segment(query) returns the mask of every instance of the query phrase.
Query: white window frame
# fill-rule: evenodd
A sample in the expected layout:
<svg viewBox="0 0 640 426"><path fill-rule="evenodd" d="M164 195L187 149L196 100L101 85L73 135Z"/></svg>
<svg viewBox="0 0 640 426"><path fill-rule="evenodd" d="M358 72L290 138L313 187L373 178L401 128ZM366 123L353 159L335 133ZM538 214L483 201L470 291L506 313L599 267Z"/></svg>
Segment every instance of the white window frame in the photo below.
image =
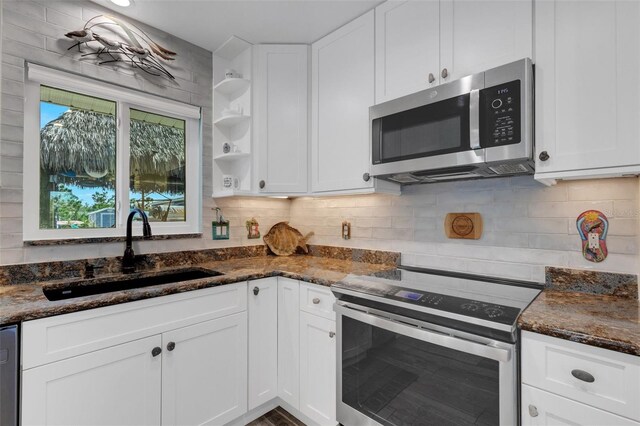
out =
<svg viewBox="0 0 640 426"><path fill-rule="evenodd" d="M33 64L27 64L27 78L25 84L23 193L23 241L91 238L124 236L126 232L126 222L129 211L129 113L131 108L184 120L186 133L185 144L185 175L186 181L185 194L186 222L151 222L152 235L190 234L202 232L202 143L201 112L199 107L186 104L160 97L48 68ZM116 158L116 228L60 229L40 229L39 220L40 121L40 85L44 85L116 102L117 143ZM134 221L134 235L140 235L142 231L140 221Z"/></svg>

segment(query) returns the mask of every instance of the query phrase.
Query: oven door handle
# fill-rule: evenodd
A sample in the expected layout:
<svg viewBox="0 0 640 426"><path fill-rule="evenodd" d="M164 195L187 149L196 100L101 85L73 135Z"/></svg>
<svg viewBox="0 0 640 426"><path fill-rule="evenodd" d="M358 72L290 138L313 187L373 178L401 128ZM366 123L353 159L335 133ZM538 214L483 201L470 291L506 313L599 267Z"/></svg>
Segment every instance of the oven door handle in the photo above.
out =
<svg viewBox="0 0 640 426"><path fill-rule="evenodd" d="M511 358L511 350L500 348L485 344L471 341L446 334L439 333L415 326L396 322L374 314L360 311L341 304L336 303L333 310L339 314L367 324L409 337L441 346L501 362L508 362Z"/></svg>

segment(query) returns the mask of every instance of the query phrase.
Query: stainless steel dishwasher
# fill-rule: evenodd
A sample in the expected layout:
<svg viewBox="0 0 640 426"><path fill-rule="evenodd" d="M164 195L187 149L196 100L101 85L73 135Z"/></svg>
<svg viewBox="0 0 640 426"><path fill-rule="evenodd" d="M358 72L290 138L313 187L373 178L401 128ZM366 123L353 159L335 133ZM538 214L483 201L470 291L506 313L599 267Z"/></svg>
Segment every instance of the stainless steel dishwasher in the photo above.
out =
<svg viewBox="0 0 640 426"><path fill-rule="evenodd" d="M0 426L18 426L18 420L18 327L15 325L11 326L0 327Z"/></svg>

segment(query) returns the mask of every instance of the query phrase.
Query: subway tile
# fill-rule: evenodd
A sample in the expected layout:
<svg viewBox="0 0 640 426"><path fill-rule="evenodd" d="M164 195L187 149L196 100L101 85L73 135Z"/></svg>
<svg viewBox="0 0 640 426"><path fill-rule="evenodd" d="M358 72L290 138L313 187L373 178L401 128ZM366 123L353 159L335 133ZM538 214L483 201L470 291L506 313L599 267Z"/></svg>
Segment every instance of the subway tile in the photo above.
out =
<svg viewBox="0 0 640 426"><path fill-rule="evenodd" d="M2 93L0 102L3 109L22 112L24 109L24 99L22 96L18 96Z"/></svg>
<svg viewBox="0 0 640 426"><path fill-rule="evenodd" d="M2 265L17 264L24 263L24 250L21 248L17 249L0 249L0 264Z"/></svg>
<svg viewBox="0 0 640 426"><path fill-rule="evenodd" d="M625 178L607 179L578 181L572 182L568 189L569 200L600 200L604 199L617 200L636 200L638 197L638 178Z"/></svg>
<svg viewBox="0 0 640 426"><path fill-rule="evenodd" d="M45 45L45 37L38 32L33 31L33 29L27 29L14 25L7 20L4 19L2 37L6 40L15 40L28 46L40 49L44 49ZM12 78L10 74L7 78Z"/></svg>
<svg viewBox="0 0 640 426"><path fill-rule="evenodd" d="M38 20L44 21L45 17L45 8L43 5L29 1L20 0L18 1L3 1L3 13L14 12L21 15L37 19Z"/></svg>
<svg viewBox="0 0 640 426"><path fill-rule="evenodd" d="M529 205L529 217L554 217L558 218L563 217L576 217L584 211L589 210L598 210L609 216L613 216L614 209L613 206L613 201L573 201L569 202L541 202Z"/></svg>

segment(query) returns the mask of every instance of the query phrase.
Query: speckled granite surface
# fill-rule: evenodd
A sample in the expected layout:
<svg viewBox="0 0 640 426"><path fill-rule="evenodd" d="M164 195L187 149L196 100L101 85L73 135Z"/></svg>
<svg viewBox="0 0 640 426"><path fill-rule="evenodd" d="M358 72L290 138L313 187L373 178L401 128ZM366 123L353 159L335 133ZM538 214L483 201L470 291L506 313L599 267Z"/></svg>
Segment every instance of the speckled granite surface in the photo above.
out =
<svg viewBox="0 0 640 426"><path fill-rule="evenodd" d="M545 287L553 290L577 292L595 294L610 295L629 298L638 298L638 275L572 269L552 267L546 267L545 272L546 280Z"/></svg>
<svg viewBox="0 0 640 426"><path fill-rule="evenodd" d="M545 290L537 298L523 313L518 322L521 329L603 348L640 356L640 304L638 300L613 296L549 290Z"/></svg>
<svg viewBox="0 0 640 426"><path fill-rule="evenodd" d="M152 261L154 268L149 268L137 276L143 276L178 267L195 266L225 273L221 276L115 292L58 301L48 301L42 291L43 286L58 286L70 283L78 285L82 280L77 277L64 277L60 280L0 285L0 325L67 313L165 295L242 281L274 276L282 276L328 286L340 280L348 274L368 275L372 274L394 276L397 264L383 263L369 263L315 256L302 256L278 257L261 254L256 256L232 257L217 260L205 259L199 262L193 260L197 257L193 251L181 256L174 253L172 258ZM98 283L119 274L103 274L90 282ZM39 266L35 272L42 272L43 266ZM65 274L53 267L56 271L55 275ZM226 256L223 252L216 254L221 257ZM185 262L184 256L193 262ZM261 252L257 248L254 252ZM249 250L245 254L253 252Z"/></svg>

